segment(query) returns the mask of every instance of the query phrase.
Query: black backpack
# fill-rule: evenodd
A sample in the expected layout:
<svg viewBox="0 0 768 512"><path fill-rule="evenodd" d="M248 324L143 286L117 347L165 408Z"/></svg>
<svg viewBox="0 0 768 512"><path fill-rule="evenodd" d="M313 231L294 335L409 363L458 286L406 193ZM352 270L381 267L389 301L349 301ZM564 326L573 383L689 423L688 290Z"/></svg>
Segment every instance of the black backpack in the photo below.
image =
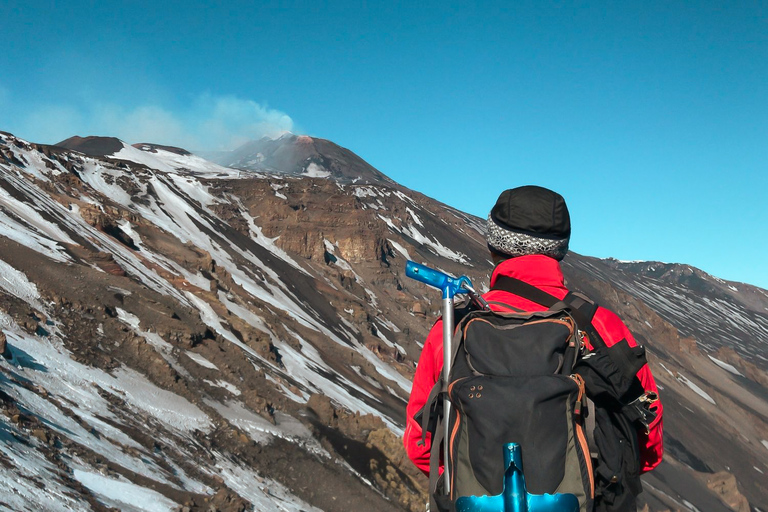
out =
<svg viewBox="0 0 768 512"><path fill-rule="evenodd" d="M653 419L647 408L649 400L635 374L645 362L643 347L630 347L625 340L608 348L590 322L598 306L584 297L571 293L562 301L524 282L500 275L494 287L529 299L550 308L542 312L524 312L500 303L508 312L471 308L458 312L448 387L439 380L420 414L424 436L428 430L432 436L430 479L431 507L432 511L452 511L459 496L500 495L504 478L502 447L511 441L521 446L523 472L528 492L535 494L569 493L577 497L580 511L628 511L637 509L635 497L642 489L639 478L639 450L636 425L649 423ZM448 469L450 494L446 495L437 471L444 441L449 443ZM442 398L448 395L452 405L450 418L442 418ZM444 440L444 421L449 423L450 439ZM587 353L586 339L593 348Z"/></svg>

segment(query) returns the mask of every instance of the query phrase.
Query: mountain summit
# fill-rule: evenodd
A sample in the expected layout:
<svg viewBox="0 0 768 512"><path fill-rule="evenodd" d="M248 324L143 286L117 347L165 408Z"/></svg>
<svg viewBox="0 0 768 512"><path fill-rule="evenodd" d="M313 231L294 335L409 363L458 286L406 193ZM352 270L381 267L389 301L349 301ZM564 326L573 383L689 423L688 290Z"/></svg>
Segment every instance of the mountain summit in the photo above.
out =
<svg viewBox="0 0 768 512"><path fill-rule="evenodd" d="M218 163L228 167L250 170L282 173L295 176L318 177L332 177L336 180L343 183L370 184L395 184L392 180L373 167L353 152L325 139L287 133L276 139L265 137L259 140L249 142L229 153L220 153L212 159Z"/></svg>
<svg viewBox="0 0 768 512"><path fill-rule="evenodd" d="M104 156L116 153L124 147L124 143L120 139L113 137L91 136L84 137L74 136L57 143L55 146L77 151L89 156Z"/></svg>

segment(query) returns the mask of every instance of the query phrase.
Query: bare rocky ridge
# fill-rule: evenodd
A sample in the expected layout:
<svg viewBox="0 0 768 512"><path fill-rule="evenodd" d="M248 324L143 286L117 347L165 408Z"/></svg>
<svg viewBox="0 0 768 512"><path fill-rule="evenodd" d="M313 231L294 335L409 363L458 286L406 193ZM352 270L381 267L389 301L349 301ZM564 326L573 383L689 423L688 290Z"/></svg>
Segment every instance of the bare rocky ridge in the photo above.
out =
<svg viewBox="0 0 768 512"><path fill-rule="evenodd" d="M167 504L168 510L329 510L424 510L426 480L408 461L401 444L405 402L422 341L439 311L440 294L404 277L406 257L457 275L467 274L479 289L486 288L491 269L482 235L483 221L399 186L354 155L325 140L290 136L255 147L263 157L244 171L177 163L186 151L155 144L110 145L90 156L83 149L40 146L0 133L0 439L0 480L17 490L0 498L0 509L33 505L42 510L105 510L120 506L122 484L133 498ZM657 264L627 264L570 254L563 265L569 285L619 313L646 348L665 403L666 461L646 478L642 502L647 510L754 510L768 502L763 482L768 468L768 380L766 361L768 295L761 289L718 280L693 269ZM125 149L126 161L101 158Z"/></svg>
<svg viewBox="0 0 768 512"><path fill-rule="evenodd" d="M87 137L74 136L56 144L55 146L77 151L89 156L103 156L113 154L123 148L121 141L117 138L111 137L87 136Z"/></svg>

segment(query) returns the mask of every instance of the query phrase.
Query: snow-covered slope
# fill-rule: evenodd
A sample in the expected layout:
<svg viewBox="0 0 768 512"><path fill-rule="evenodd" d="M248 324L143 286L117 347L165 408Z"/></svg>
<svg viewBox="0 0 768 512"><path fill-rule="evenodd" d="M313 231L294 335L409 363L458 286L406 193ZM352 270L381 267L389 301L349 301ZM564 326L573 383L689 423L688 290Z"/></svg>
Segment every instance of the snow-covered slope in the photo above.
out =
<svg viewBox="0 0 768 512"><path fill-rule="evenodd" d="M713 353L724 347L729 347L764 370L768 370L768 291L742 283L726 282L687 265L678 265L655 262L638 262L626 263L613 260L598 260L582 259L574 262L574 266L604 280L609 280L618 288L640 299L680 330L682 336L695 338L699 346L706 351Z"/></svg>
<svg viewBox="0 0 768 512"><path fill-rule="evenodd" d="M239 170L214 164L178 148L147 144L128 145L114 138L72 138L63 147L39 146L0 132L0 425L0 481L13 491L0 497L0 510L179 510L392 510L423 510L425 480L405 458L399 439L404 426L404 406L422 341L439 308L440 295L404 277L405 260L410 258L456 275L468 274L479 289L487 286L490 268L480 220L393 183L349 152L320 139L290 137L270 147L272 161L301 163L295 173ZM760 483L768 467L768 379L765 374L765 291L724 283L703 291L682 278L571 254L564 265L570 284L620 313L648 349L667 407L668 459L647 483L644 500L652 510L727 510L718 481L737 475L739 495L755 505L768 498ZM286 144L301 144L300 159ZM734 430L734 421L751 427Z"/></svg>

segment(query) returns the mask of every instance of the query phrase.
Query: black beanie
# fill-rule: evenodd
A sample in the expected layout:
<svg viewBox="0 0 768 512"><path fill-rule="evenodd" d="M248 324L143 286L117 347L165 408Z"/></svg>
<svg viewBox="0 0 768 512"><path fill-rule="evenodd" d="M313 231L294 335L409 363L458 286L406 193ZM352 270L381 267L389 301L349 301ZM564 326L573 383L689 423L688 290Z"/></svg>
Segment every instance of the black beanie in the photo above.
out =
<svg viewBox="0 0 768 512"><path fill-rule="evenodd" d="M571 231L569 214L565 201L562 196L548 189L536 186L524 186L502 192L488 217L486 239L489 247L496 252L510 256L517 256L533 254L543 254L561 260L566 256Z"/></svg>

